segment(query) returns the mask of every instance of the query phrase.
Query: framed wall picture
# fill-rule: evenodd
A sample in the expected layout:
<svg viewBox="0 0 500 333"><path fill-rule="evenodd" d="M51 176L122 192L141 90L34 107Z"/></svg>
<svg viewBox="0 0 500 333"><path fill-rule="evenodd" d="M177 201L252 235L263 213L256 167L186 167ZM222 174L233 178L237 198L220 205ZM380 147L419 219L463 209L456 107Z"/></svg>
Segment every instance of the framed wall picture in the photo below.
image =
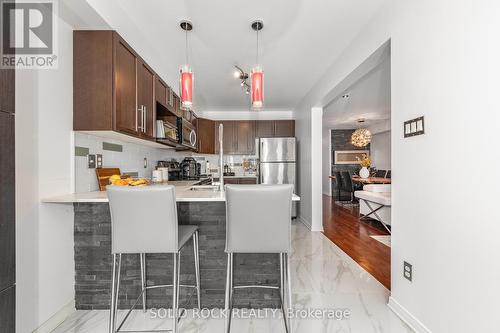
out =
<svg viewBox="0 0 500 333"><path fill-rule="evenodd" d="M335 151L334 154L334 164L344 165L351 164L358 164L359 162L357 158L362 159L363 155L370 156L370 151L368 150L346 150L342 151Z"/></svg>

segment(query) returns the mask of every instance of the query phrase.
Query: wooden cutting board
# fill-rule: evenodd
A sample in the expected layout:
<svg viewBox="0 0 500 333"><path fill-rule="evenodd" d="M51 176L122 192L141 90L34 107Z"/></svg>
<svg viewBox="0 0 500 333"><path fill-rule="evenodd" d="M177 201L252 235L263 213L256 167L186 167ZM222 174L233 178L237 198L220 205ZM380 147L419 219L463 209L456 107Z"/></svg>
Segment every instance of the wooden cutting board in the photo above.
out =
<svg viewBox="0 0 500 333"><path fill-rule="evenodd" d="M109 178L113 175L121 175L121 172L119 168L96 168L96 173L100 191L104 191L106 190L106 186L109 185Z"/></svg>

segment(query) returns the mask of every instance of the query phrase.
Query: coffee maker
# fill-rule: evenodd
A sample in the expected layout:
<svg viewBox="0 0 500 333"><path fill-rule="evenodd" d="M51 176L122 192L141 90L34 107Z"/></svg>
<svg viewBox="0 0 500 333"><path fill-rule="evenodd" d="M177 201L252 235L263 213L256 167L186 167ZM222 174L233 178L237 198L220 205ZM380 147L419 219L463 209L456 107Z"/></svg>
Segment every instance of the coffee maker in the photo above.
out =
<svg viewBox="0 0 500 333"><path fill-rule="evenodd" d="M200 178L200 174L201 164L197 162L194 158L190 157L187 157L183 159L183 160L180 164L180 168L181 178L184 180L197 180Z"/></svg>

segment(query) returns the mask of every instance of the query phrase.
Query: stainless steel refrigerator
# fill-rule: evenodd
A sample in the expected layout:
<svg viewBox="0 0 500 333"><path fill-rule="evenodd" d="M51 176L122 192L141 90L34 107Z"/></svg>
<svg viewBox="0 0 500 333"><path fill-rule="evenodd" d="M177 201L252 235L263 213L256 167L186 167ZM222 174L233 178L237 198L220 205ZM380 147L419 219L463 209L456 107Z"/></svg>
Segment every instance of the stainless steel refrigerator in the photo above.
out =
<svg viewBox="0 0 500 333"><path fill-rule="evenodd" d="M294 184L294 194L296 191L296 139L292 137L287 137L285 138L261 138L259 141L259 180L261 184ZM296 218L296 206L294 202L292 216Z"/></svg>

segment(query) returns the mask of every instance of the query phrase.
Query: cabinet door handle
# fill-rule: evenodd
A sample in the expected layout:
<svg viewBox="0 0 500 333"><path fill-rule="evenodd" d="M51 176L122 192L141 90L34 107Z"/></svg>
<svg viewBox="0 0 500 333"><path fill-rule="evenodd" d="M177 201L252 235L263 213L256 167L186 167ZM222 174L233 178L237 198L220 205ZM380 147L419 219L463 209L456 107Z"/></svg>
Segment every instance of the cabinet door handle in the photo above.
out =
<svg viewBox="0 0 500 333"><path fill-rule="evenodd" d="M135 112L135 130L137 133L138 129L138 109L136 109Z"/></svg>
<svg viewBox="0 0 500 333"><path fill-rule="evenodd" d="M145 106L143 106L143 132L146 133L146 123L147 125L146 116L146 110L147 110Z"/></svg>

